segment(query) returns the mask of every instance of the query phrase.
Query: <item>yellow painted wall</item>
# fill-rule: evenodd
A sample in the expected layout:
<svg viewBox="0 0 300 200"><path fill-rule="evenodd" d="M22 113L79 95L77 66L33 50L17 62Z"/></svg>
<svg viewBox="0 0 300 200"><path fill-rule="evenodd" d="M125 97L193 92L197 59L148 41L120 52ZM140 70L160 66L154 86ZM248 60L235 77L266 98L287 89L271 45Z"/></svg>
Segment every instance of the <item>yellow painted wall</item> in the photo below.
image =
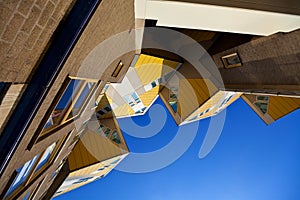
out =
<svg viewBox="0 0 300 200"><path fill-rule="evenodd" d="M210 98L210 96L214 94L217 90L217 89L210 80L206 79L182 79L180 81L178 93L178 112L182 119L184 119L193 113L201 105ZM212 93L210 95L210 91L207 89L210 88Z"/></svg>
<svg viewBox="0 0 300 200"><path fill-rule="evenodd" d="M275 96L271 96L269 97L268 114L275 120L276 120L285 115L299 108L300 106L300 99L298 98L294 98Z"/></svg>
<svg viewBox="0 0 300 200"><path fill-rule="evenodd" d="M73 171L89 166L98 162L126 153L127 151L114 144L111 140L98 134L92 132L88 130L82 137L76 145L71 153L68 158L69 163L70 171Z"/></svg>
<svg viewBox="0 0 300 200"><path fill-rule="evenodd" d="M198 119L202 119L214 115L215 113L218 109L218 105L221 101L225 100L223 98L226 92L227 91L219 91L214 95L201 106L192 114L184 121L188 121L190 120L201 113L207 111L205 110L212 108L212 107L214 108L210 110L197 118ZM239 98L239 97L243 94L238 92L225 104L224 104L223 108L225 108L227 107Z"/></svg>
<svg viewBox="0 0 300 200"><path fill-rule="evenodd" d="M143 85L146 85L159 78L164 74L165 74L176 68L178 64L178 62L171 61L156 57L147 55L141 54L135 65L135 69Z"/></svg>
<svg viewBox="0 0 300 200"><path fill-rule="evenodd" d="M107 175L118 163L111 164L114 160L118 159L122 160L126 155L120 155L97 163L78 170L71 172L68 176L66 180L71 179L72 181L72 179L76 181L77 180L84 177L99 177ZM91 179L85 182L73 184L68 187L68 188L63 190L59 195L67 192L87 184L94 181ZM103 170L97 170L101 168L103 168Z"/></svg>
<svg viewBox="0 0 300 200"><path fill-rule="evenodd" d="M159 86L156 86L156 87L140 95L139 96L140 99L146 107L150 106L151 104L157 96L159 92Z"/></svg>
<svg viewBox="0 0 300 200"><path fill-rule="evenodd" d="M125 116L134 114L134 112L130 107L128 104L124 103L124 104L114 109L114 112L115 116L119 117L120 116Z"/></svg>

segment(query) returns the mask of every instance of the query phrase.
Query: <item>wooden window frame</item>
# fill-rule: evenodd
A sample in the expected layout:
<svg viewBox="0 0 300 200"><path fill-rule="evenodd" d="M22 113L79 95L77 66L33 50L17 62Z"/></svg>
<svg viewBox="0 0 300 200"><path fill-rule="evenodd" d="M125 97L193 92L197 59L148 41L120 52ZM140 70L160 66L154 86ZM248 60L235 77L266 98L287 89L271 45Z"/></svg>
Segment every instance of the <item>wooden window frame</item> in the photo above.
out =
<svg viewBox="0 0 300 200"><path fill-rule="evenodd" d="M225 69L228 69L237 67L241 67L242 66L242 62L239 55L237 54L239 53L234 53L224 56L222 56L221 59ZM229 64L227 61L227 59L231 57L235 57L236 55L237 59L238 57L239 63L233 64Z"/></svg>
<svg viewBox="0 0 300 200"><path fill-rule="evenodd" d="M38 140L42 137L49 134L55 130L63 125L68 123L72 121L79 116L80 116L86 105L88 101L93 94L95 90L95 89L99 83L99 81L94 79L87 79L69 76L68 77L62 87L52 104L52 105L45 116L41 124L42 124L38 132L39 132L38 136ZM51 116L55 108L72 80L78 80L82 81L78 86L78 87L75 94L68 103L66 107L62 113L60 118L58 119L58 123L49 127L45 129L44 128L44 127L48 120ZM68 118L70 113L71 113L74 106L82 93L82 92L88 83L93 83L93 85L90 90L82 104L77 114L69 118Z"/></svg>
<svg viewBox="0 0 300 200"><path fill-rule="evenodd" d="M43 155L46 151L53 143L49 146L40 154L38 154L38 157L29 172L29 173L24 181L14 190L7 196L5 198L5 196L12 184L13 184L14 180L18 174L15 170L12 177L11 176L11 181L9 181L9 187L4 191L3 192L3 198L6 200L10 200L15 199L16 196L31 182L41 175L43 171L45 171L54 161L56 159L65 143L68 139L71 133L71 132L68 134L59 141L55 142L57 144L56 145L50 156L48 160L41 168L36 171L35 170L37 167L39 162L43 156ZM32 160L35 156L31 159Z"/></svg>

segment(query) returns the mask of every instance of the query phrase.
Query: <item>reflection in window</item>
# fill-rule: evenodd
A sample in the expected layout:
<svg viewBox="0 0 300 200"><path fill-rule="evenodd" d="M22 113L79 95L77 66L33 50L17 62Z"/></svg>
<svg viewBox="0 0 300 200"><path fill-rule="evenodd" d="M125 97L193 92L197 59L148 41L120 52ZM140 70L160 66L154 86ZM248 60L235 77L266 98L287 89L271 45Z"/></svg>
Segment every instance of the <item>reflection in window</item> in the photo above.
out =
<svg viewBox="0 0 300 200"><path fill-rule="evenodd" d="M230 100L233 96L233 95L228 96L230 97L225 98L222 102L219 107L221 107L229 102Z"/></svg>
<svg viewBox="0 0 300 200"><path fill-rule="evenodd" d="M267 96L256 96L256 102L255 100L254 105L264 114L268 113L267 112L269 100L269 97Z"/></svg>
<svg viewBox="0 0 300 200"><path fill-rule="evenodd" d="M174 87L172 87L169 91L169 97L168 102L174 112L176 113L177 111L178 105L177 107L178 99L178 88Z"/></svg>
<svg viewBox="0 0 300 200"><path fill-rule="evenodd" d="M110 163L110 164L114 165L112 164L117 164L120 160L120 158L117 159Z"/></svg>
<svg viewBox="0 0 300 200"><path fill-rule="evenodd" d="M177 111L177 102L173 101L169 101L169 103L171 107L176 114Z"/></svg>
<svg viewBox="0 0 300 200"><path fill-rule="evenodd" d="M238 54L236 53L235 53L228 55L224 56L221 58L224 66L226 69L229 68L238 67L242 66L242 63L240 58Z"/></svg>
<svg viewBox="0 0 300 200"><path fill-rule="evenodd" d="M102 124L101 123L98 129L97 128L97 133L98 133L103 136L110 139L112 141L116 143L116 144L120 144L121 142L119 135L117 131L118 130L112 130L111 128L107 127Z"/></svg>
<svg viewBox="0 0 300 200"><path fill-rule="evenodd" d="M80 110L91 91L95 83L91 82L87 82L84 80L71 79L68 85L64 91L60 99L55 107L55 108L47 121L43 129L49 129L58 125L61 124L67 120L72 118L79 114Z"/></svg>
<svg viewBox="0 0 300 200"><path fill-rule="evenodd" d="M80 109L84 103L92 88L94 84L94 83L89 82L84 86L83 90L79 96L76 102L72 108L72 110L67 119L69 119L78 114L79 114Z"/></svg>
<svg viewBox="0 0 300 200"><path fill-rule="evenodd" d="M120 139L117 131L113 131L111 136L111 140L118 144L122 143L120 141Z"/></svg>
<svg viewBox="0 0 300 200"><path fill-rule="evenodd" d="M38 170L48 162L51 156L52 152L53 152L56 145L56 143L54 143L46 149L38 163L36 168L35 171L37 171Z"/></svg>
<svg viewBox="0 0 300 200"><path fill-rule="evenodd" d="M104 133L106 137L108 136L111 130L110 128L107 128Z"/></svg>
<svg viewBox="0 0 300 200"><path fill-rule="evenodd" d="M140 99L136 92L131 93L130 95L124 96L125 101L129 104L129 105L135 112L136 113L143 112L146 108L143 103Z"/></svg>
<svg viewBox="0 0 300 200"><path fill-rule="evenodd" d="M33 169L35 162L37 161L38 155L36 155L33 159L25 163L23 166L16 170L17 172L17 174L12 184L8 190L5 196L7 196L17 188L25 182L30 173Z"/></svg>
<svg viewBox="0 0 300 200"><path fill-rule="evenodd" d="M104 133L104 129L105 129L104 125L100 124L99 128L97 130L98 133L103 134Z"/></svg>
<svg viewBox="0 0 300 200"><path fill-rule="evenodd" d="M30 180L30 179L37 175L39 170L40 169L50 163L50 158L53 157L53 154L56 143L54 143L48 147L41 155L39 154L37 155L32 159L24 164L23 166L16 170L17 174L13 182L8 190L5 195L5 197L9 196L10 194L23 185L24 187Z"/></svg>
<svg viewBox="0 0 300 200"><path fill-rule="evenodd" d="M64 110L67 109L68 104L70 103L74 94L73 90L76 91L81 81L79 80L72 79L66 89L64 93L60 99L54 110L51 115L44 127L44 129L45 129L54 125L55 125L59 124L59 120Z"/></svg>
<svg viewBox="0 0 300 200"><path fill-rule="evenodd" d="M256 99L262 101L268 101L269 99L269 97L267 96L257 96Z"/></svg>
<svg viewBox="0 0 300 200"><path fill-rule="evenodd" d="M255 104L257 108L259 108L262 112L264 114L267 112L267 108L268 104L266 103L260 102L256 102L253 104Z"/></svg>
<svg viewBox="0 0 300 200"><path fill-rule="evenodd" d="M94 177L88 177L84 178L81 178L71 184L76 184L80 183L85 182L93 178Z"/></svg>

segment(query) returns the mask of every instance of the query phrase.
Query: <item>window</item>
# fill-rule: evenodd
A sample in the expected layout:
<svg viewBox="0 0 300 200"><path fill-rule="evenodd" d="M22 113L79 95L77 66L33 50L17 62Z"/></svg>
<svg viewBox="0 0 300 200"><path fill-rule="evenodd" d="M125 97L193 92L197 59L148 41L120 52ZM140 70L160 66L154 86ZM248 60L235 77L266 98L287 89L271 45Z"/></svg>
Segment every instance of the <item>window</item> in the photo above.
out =
<svg viewBox="0 0 300 200"><path fill-rule="evenodd" d="M122 62L123 61L120 61L114 71L111 76L113 77L117 77L124 65Z"/></svg>
<svg viewBox="0 0 300 200"><path fill-rule="evenodd" d="M224 66L226 69L231 68L238 67L242 66L242 65L239 55L236 53L235 53L228 55L224 56L221 58Z"/></svg>
<svg viewBox="0 0 300 200"><path fill-rule="evenodd" d="M253 103L255 104L257 108L259 108L262 112L264 115L267 111L267 108L268 104L266 103L258 102Z"/></svg>
<svg viewBox="0 0 300 200"><path fill-rule="evenodd" d="M173 101L170 101L168 102L171 107L176 114L177 111L177 102Z"/></svg>
<svg viewBox="0 0 300 200"><path fill-rule="evenodd" d="M110 139L116 143L119 144L121 143L119 136L117 131L113 131Z"/></svg>
<svg viewBox="0 0 300 200"><path fill-rule="evenodd" d="M142 112L143 112L146 108L143 103L140 99L136 92L134 92L129 95L125 96L124 99L135 112L135 113Z"/></svg>
<svg viewBox="0 0 300 200"><path fill-rule="evenodd" d="M38 175L39 175L42 170L49 166L55 155L54 151L55 152L57 152L58 148L63 144L64 140L61 141L59 145L55 145L57 144L56 142L51 145L41 154L36 155L35 157L24 164L24 165L15 171L16 175L12 183L6 193L5 196L10 198L17 194L20 190L21 186L25 186L28 183L34 178Z"/></svg>
<svg viewBox="0 0 300 200"><path fill-rule="evenodd" d="M168 102L171 107L176 114L178 108L178 106L177 108L178 96L178 88L172 87L169 91L169 97Z"/></svg>
<svg viewBox="0 0 300 200"><path fill-rule="evenodd" d="M104 133L106 137L110 134L111 129L109 128L107 128Z"/></svg>
<svg viewBox="0 0 300 200"><path fill-rule="evenodd" d="M110 139L112 141L117 144L120 144L121 142L119 135L117 131L118 130L112 130L111 128L107 127L102 124L101 123L98 129L97 128L97 133L98 133L103 136Z"/></svg>
<svg viewBox="0 0 300 200"><path fill-rule="evenodd" d="M94 177L87 177L85 178L81 178L71 184L74 184L72 185L84 182L86 182Z"/></svg>
<svg viewBox="0 0 300 200"><path fill-rule="evenodd" d="M72 119L78 115L80 114L80 110L81 110L87 98L91 92L95 84L95 82L88 82L84 80L74 79L70 79L59 100L43 128L43 132L47 132L53 128L66 122Z"/></svg>
<svg viewBox="0 0 300 200"><path fill-rule="evenodd" d="M267 96L256 96L256 100L259 101L268 101L269 99L269 97Z"/></svg>
<svg viewBox="0 0 300 200"><path fill-rule="evenodd" d="M41 166L44 166L49 160L52 153L53 152L56 145L56 143L54 143L48 147L44 152L40 160L39 159L39 163L38 163L36 168L35 171L37 171L43 167Z"/></svg>
<svg viewBox="0 0 300 200"><path fill-rule="evenodd" d="M233 95L228 96L230 97L225 98L222 102L219 107L221 107L229 102L230 100L233 96Z"/></svg>
<svg viewBox="0 0 300 200"><path fill-rule="evenodd" d="M107 105L106 106L102 108L97 111L96 116L99 118L101 116L111 112L112 110L111 106L109 104Z"/></svg>
<svg viewBox="0 0 300 200"><path fill-rule="evenodd" d="M120 160L120 158L117 159L110 163L112 165L117 164Z"/></svg>
<svg viewBox="0 0 300 200"><path fill-rule="evenodd" d="M25 183L31 172L33 171L34 165L36 163L38 156L37 154L35 157L24 164L23 166L16 170L17 174L13 182L5 195L5 197L6 197L12 193L14 191L20 186L24 183Z"/></svg>
<svg viewBox="0 0 300 200"><path fill-rule="evenodd" d="M254 105L264 114L266 114L267 113L269 101L269 97L267 96L256 96L256 102L255 100Z"/></svg>
<svg viewBox="0 0 300 200"><path fill-rule="evenodd" d="M154 80L151 84L153 89L155 86L156 88L156 82Z"/></svg>

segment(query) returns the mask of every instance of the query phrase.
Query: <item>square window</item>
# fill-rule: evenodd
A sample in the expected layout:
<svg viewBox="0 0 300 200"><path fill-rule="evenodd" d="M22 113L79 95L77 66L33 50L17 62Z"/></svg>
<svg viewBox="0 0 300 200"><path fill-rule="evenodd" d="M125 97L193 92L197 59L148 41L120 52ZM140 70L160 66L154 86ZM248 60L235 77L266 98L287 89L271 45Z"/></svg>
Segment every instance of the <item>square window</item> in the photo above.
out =
<svg viewBox="0 0 300 200"><path fill-rule="evenodd" d="M156 82L154 80L151 84L153 88L156 87Z"/></svg>
<svg viewBox="0 0 300 200"><path fill-rule="evenodd" d="M242 66L242 63L240 58L238 54L236 53L232 53L234 54L227 55L222 57L222 61L224 66L226 69L231 68L238 67Z"/></svg>

